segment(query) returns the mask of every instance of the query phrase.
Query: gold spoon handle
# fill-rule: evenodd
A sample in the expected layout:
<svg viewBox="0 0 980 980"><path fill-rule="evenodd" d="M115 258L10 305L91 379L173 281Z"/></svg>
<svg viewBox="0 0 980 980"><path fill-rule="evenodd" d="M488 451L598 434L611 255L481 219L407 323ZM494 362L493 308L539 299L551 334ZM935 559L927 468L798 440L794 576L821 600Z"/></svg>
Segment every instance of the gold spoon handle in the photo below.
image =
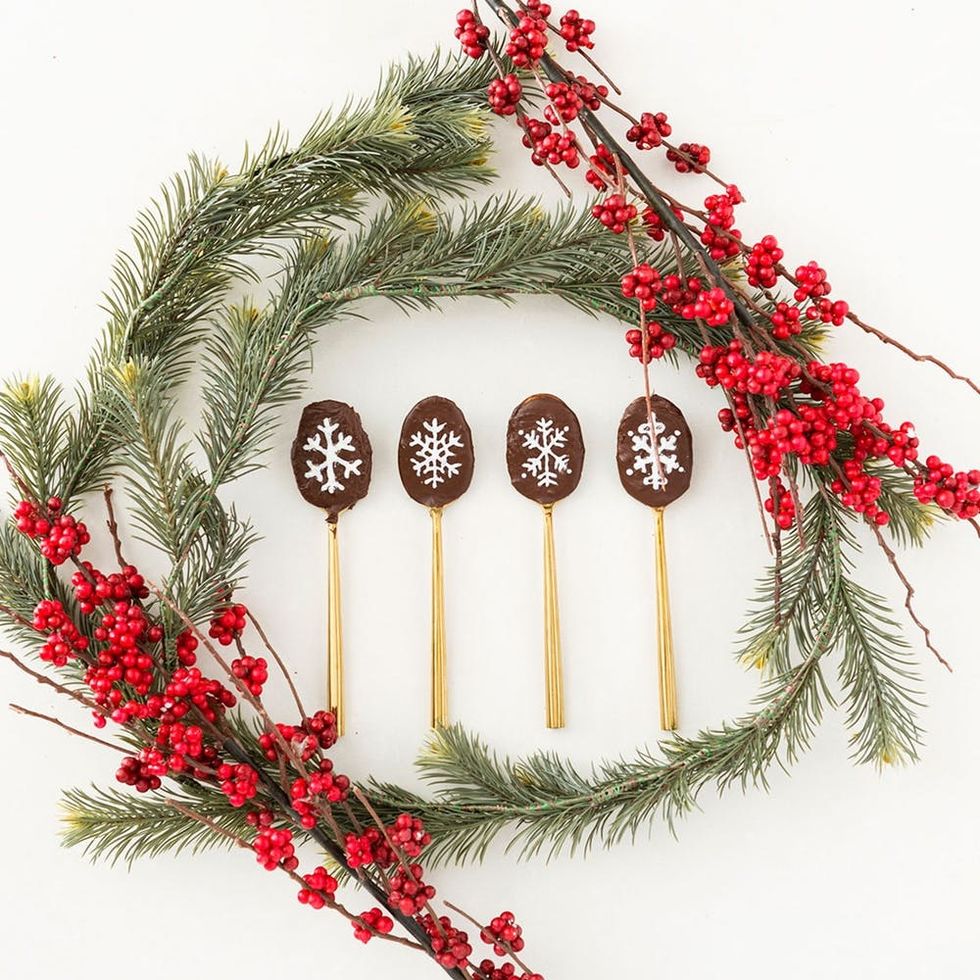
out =
<svg viewBox="0 0 980 980"><path fill-rule="evenodd" d="M446 727L449 723L444 595L444 580L442 534L442 507L431 507L430 512L432 520L432 572L431 595L432 638L431 661L431 724L433 728Z"/></svg>
<svg viewBox="0 0 980 980"><path fill-rule="evenodd" d="M653 508L655 519L655 554L657 593L658 631L658 682L660 725L663 731L673 731L677 726L676 688L670 604L664 526L664 508Z"/></svg>
<svg viewBox="0 0 980 980"><path fill-rule="evenodd" d="M545 642L546 726L553 729L563 728L565 724L561 646L557 578L553 522L553 504L543 504L544 516L544 596Z"/></svg>
<svg viewBox="0 0 980 980"><path fill-rule="evenodd" d="M346 724L344 698L340 561L338 535L338 520L327 522L329 555L328 562L328 608L327 653L327 702L336 719L338 737L344 735Z"/></svg>

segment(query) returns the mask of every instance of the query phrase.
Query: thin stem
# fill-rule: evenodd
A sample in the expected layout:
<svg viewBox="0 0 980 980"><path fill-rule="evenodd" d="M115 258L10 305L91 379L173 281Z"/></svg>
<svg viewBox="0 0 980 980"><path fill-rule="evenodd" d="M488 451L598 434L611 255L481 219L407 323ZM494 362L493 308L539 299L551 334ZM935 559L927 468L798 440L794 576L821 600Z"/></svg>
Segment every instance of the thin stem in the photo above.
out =
<svg viewBox="0 0 980 980"><path fill-rule="evenodd" d="M899 564L895 553L885 539L879 526L871 523L876 538L889 563L892 567L905 589L905 607L911 619L923 634L925 644L935 657L948 671L952 672L952 667L931 642L931 631L919 618L914 609L912 601L916 591Z"/></svg>
<svg viewBox="0 0 980 980"><path fill-rule="evenodd" d="M78 692L58 683L46 675L34 670L21 661L18 657L8 651L0 650L0 657L8 660L21 671L34 679L37 683L51 688L61 695L68 696L89 709L107 716L107 712L98 704Z"/></svg>
<svg viewBox="0 0 980 980"><path fill-rule="evenodd" d="M127 754L127 749L70 726L55 717L32 710L17 704L11 703L9 708L19 714L47 722L59 728L72 735L85 739L101 746L123 754Z"/></svg>
<svg viewBox="0 0 980 980"><path fill-rule="evenodd" d="M270 655L274 659L289 687L295 703L299 711L301 719L306 720L309 716L304 707L294 682L283 660L271 643L266 633L252 612L248 610L246 615L253 625Z"/></svg>
<svg viewBox="0 0 980 980"><path fill-rule="evenodd" d="M107 527L112 540L115 554L118 564L121 570L125 569L127 565L122 553L122 546L119 534L118 524L116 519L112 500L113 491L110 485L106 484L103 489L103 494L107 515Z"/></svg>

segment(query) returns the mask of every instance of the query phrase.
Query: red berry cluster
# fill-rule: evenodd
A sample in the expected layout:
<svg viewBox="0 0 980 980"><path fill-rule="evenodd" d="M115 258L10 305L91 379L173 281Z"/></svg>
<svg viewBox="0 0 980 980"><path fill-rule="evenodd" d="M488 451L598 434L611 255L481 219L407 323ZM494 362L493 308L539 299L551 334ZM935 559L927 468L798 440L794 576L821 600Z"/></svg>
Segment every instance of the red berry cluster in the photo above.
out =
<svg viewBox="0 0 980 980"><path fill-rule="evenodd" d="M746 259L746 272L749 285L766 289L774 287L778 278L776 267L784 254L775 236L765 235L761 241L753 245L751 251Z"/></svg>
<svg viewBox="0 0 980 980"><path fill-rule="evenodd" d="M796 271L796 277L798 284L794 294L796 301L801 303L808 299L817 299L830 293L831 287L827 279L826 271L819 266L815 261L811 261L806 265L798 267Z"/></svg>
<svg viewBox="0 0 980 980"><path fill-rule="evenodd" d="M466 932L455 927L448 916L442 916L436 921L430 913L418 919L419 923L427 933L436 960L440 965L449 970L463 968L467 966L473 951Z"/></svg>
<svg viewBox="0 0 980 980"><path fill-rule="evenodd" d="M272 871L281 867L291 871L298 867L298 860L295 855L292 831L286 828L277 828L265 827L260 829L252 843L252 848L256 853L257 861L267 870Z"/></svg>
<svg viewBox="0 0 980 980"><path fill-rule="evenodd" d="M114 604L110 613L105 614L94 631L94 638L101 646L94 661L85 672L84 680L94 693L96 702L110 711L112 719L123 725L136 714L144 715L144 706L131 702L124 704L124 694L120 686L126 686L140 696L147 696L153 683L153 658L141 647L143 643L155 644L162 639L162 628L150 624L141 606L123 601Z"/></svg>
<svg viewBox="0 0 980 980"><path fill-rule="evenodd" d="M580 109L582 105L582 99L577 86L560 82L548 83L545 90L549 102L544 111L546 119L554 125L570 122L577 118Z"/></svg>
<svg viewBox="0 0 980 980"><path fill-rule="evenodd" d="M514 963L506 962L498 966L489 958L480 963L475 975L480 980L545 980L541 974L524 971L518 974Z"/></svg>
<svg viewBox="0 0 980 980"><path fill-rule="evenodd" d="M42 555L54 565L60 565L70 558L78 555L81 551L82 547L90 541L90 536L85 524L78 521L70 515L62 515L53 521L51 529L45 539L41 543L40 550Z"/></svg>
<svg viewBox="0 0 980 980"><path fill-rule="evenodd" d="M609 90L607 86L593 83L584 76L577 75L574 82L575 89L583 105L593 111L599 110L602 104L602 100L608 96Z"/></svg>
<svg viewBox="0 0 980 980"><path fill-rule="evenodd" d="M254 798L257 792L258 774L252 767L244 763L233 764L225 763L218 767L217 774L220 789L228 798L232 806L237 808L244 806L247 801Z"/></svg>
<svg viewBox="0 0 980 980"><path fill-rule="evenodd" d="M784 340L801 332L800 312L799 308L790 306L784 302L779 302L770 318L772 325L772 334L774 338Z"/></svg>
<svg viewBox="0 0 980 980"><path fill-rule="evenodd" d="M381 831L375 827L368 827L363 833L359 834L348 833L345 840L345 850L347 863L350 868L355 870L359 867L373 865L383 868L389 866L395 862L395 856Z"/></svg>
<svg viewBox="0 0 980 980"><path fill-rule="evenodd" d="M809 299L812 304L806 308L805 315L810 319L816 319L838 326L842 324L849 311L849 305L843 301L833 302L826 298L831 290L826 273L814 260L805 265L798 267L796 271L797 287L794 293L796 301L802 303Z"/></svg>
<svg viewBox="0 0 980 980"><path fill-rule="evenodd" d="M131 786L138 792L143 793L158 789L161 784L159 765L155 758L147 759L136 757L124 757L115 775L118 782Z"/></svg>
<svg viewBox="0 0 980 980"><path fill-rule="evenodd" d="M725 194L709 195L704 202L707 213L705 224L701 234L701 241L709 249L709 253L714 260L721 262L741 253L741 232L734 228L734 207L743 200L736 186L732 185Z"/></svg>
<svg viewBox="0 0 980 980"><path fill-rule="evenodd" d="M392 905L405 915L415 915L423 910L436 894L435 888L423 882L423 867L415 862L405 868L400 866L389 879L388 888L388 896Z"/></svg>
<svg viewBox="0 0 980 980"><path fill-rule="evenodd" d="M210 621L209 636L217 640L220 645L227 646L233 643L235 639L241 635L246 625L247 607L242 604L233 604L215 611Z"/></svg>
<svg viewBox="0 0 980 980"><path fill-rule="evenodd" d="M635 144L638 150L649 150L660 146L665 138L671 134L672 128L667 120L667 115L662 112L654 113L644 112L637 123L635 123L628 129L626 134L627 140Z"/></svg>
<svg viewBox="0 0 980 980"><path fill-rule="evenodd" d="M93 613L97 607L108 602L148 598L149 593L144 578L133 565L127 565L119 572L107 576L86 560L80 569L73 573L71 581L81 612L87 615Z"/></svg>
<svg viewBox="0 0 980 980"><path fill-rule="evenodd" d="M653 310L656 304L658 293L662 291L663 286L659 272L647 263L641 263L635 267L621 278L621 293L627 299L636 298L642 309L646 312Z"/></svg>
<svg viewBox="0 0 980 980"><path fill-rule="evenodd" d="M481 930L481 939L486 943L493 946L494 952L499 956L523 950L525 943L522 937L522 928L516 923L514 914L509 911L503 911Z"/></svg>
<svg viewBox="0 0 980 980"><path fill-rule="evenodd" d="M633 204L628 203L623 195L616 193L608 196L592 208L592 215L613 233L619 234L624 232L628 223L636 217L637 209Z"/></svg>
<svg viewBox="0 0 980 980"><path fill-rule="evenodd" d="M244 684L254 697L260 697L264 686L268 679L268 664L264 658L256 658L246 655L232 661L230 666L233 673Z"/></svg>
<svg viewBox="0 0 980 980"><path fill-rule="evenodd" d="M680 310L680 315L685 319L703 319L708 326L722 326L728 323L734 308L734 304L728 297L724 290L718 286L710 289L699 291L694 301L683 305Z"/></svg>
<svg viewBox="0 0 980 980"><path fill-rule="evenodd" d="M196 650L198 646L198 640L192 631L188 629L179 633L175 640L175 653L180 664L187 667L193 666L196 662Z"/></svg>
<svg viewBox="0 0 980 980"><path fill-rule="evenodd" d="M656 304L658 295L665 288L659 272L646 263L641 263L621 278L621 290L624 297L629 299L636 298L644 312L651 312ZM652 321L646 324L646 339L641 329L634 328L627 331L625 337L631 356L639 358L659 359L676 345L676 336L665 330L661 324Z"/></svg>
<svg viewBox="0 0 980 980"><path fill-rule="evenodd" d="M683 311L689 307L693 309L693 305L702 290L702 284L699 278L693 277L683 280L674 273L663 277L663 290L661 298L677 315L684 316Z"/></svg>
<svg viewBox="0 0 980 980"><path fill-rule="evenodd" d="M532 5L528 3L526 11L512 31L506 49L506 53L517 67L526 67L536 65L544 53L547 43L547 26L544 19L550 12L550 8L545 4Z"/></svg>
<svg viewBox="0 0 980 980"><path fill-rule="evenodd" d="M914 492L917 499L923 503L933 502L944 510L961 519L969 519L980 515L980 470L975 469L968 472L955 472L951 465L942 461L938 456L930 455L925 462L926 470L916 476L914 483Z"/></svg>
<svg viewBox="0 0 980 980"><path fill-rule="evenodd" d="M59 497L51 497L47 502L47 511L43 514L34 502L21 499L12 516L19 531L32 539L41 539L40 552L52 565L60 565L70 558L80 554L82 547L90 541L90 536L85 524L78 521L73 516L60 513L63 505Z"/></svg>
<svg viewBox="0 0 980 980"><path fill-rule="evenodd" d="M642 359L645 355L647 360L656 360L662 358L666 352L674 348L677 342L677 337L668 331L659 323L655 321L651 321L646 324L646 348L644 352L643 333L639 328L632 328L625 333L625 339L628 345L630 357Z"/></svg>
<svg viewBox="0 0 980 980"><path fill-rule="evenodd" d="M553 131L550 123L525 117L522 121L525 132L522 141L524 145L532 150L531 159L535 165L542 166L547 162L552 165L559 165L563 163L571 169L577 168L579 160L576 138L570 131L564 134Z"/></svg>
<svg viewBox="0 0 980 980"><path fill-rule="evenodd" d="M641 214L641 218L645 227L646 234L652 239L657 242L663 241L666 235L666 226L663 220L658 213L648 206ZM683 213L676 207L670 208L679 221L684 222Z"/></svg>
<svg viewBox="0 0 980 980"><path fill-rule="evenodd" d="M305 778L301 777L294 780L291 786L291 804L305 827L312 828L316 823L316 810L319 800L328 805L344 802L347 798L350 788L350 780L346 775L335 773L332 760L324 757L316 768L309 772Z"/></svg>
<svg viewBox="0 0 980 980"><path fill-rule="evenodd" d="M177 717L181 717L193 706L207 721L214 722L225 709L233 707L236 703L235 695L217 680L205 677L197 667L178 667L172 674L165 688L165 695L170 712L178 712Z"/></svg>
<svg viewBox="0 0 980 980"><path fill-rule="evenodd" d="M188 768L188 759L198 762L205 757L205 747L203 741L203 731L198 725L187 725L180 721L172 720L175 716L171 710L162 715L155 739L157 746L166 750L169 754L167 761L168 771L183 772Z"/></svg>
<svg viewBox="0 0 980 980"><path fill-rule="evenodd" d="M512 115L516 112L523 94L521 83L515 74L511 73L501 78L497 78L491 81L487 89L488 102L492 112L502 116Z"/></svg>
<svg viewBox="0 0 980 980"><path fill-rule="evenodd" d="M352 923L354 930L355 938L366 944L374 935L385 935L391 932L394 925L393 920L378 908L375 907L360 914L357 920Z"/></svg>
<svg viewBox="0 0 980 980"><path fill-rule="evenodd" d="M418 857L422 851L431 841L431 836L425 829L421 820L403 812L396 819L393 824L386 828L387 835L393 846L411 858Z"/></svg>
<svg viewBox="0 0 980 980"><path fill-rule="evenodd" d="M792 496L780 479L774 478L769 497L765 501L764 506L766 511L773 515L774 520L778 527L784 530L788 529L793 525L796 515L795 503Z"/></svg>
<svg viewBox="0 0 980 980"><path fill-rule="evenodd" d="M596 28L594 21L582 17L576 9L570 9L560 18L559 32L566 44L566 49L570 52L574 52L581 48L591 49L595 46L591 38Z"/></svg>
<svg viewBox="0 0 980 980"><path fill-rule="evenodd" d="M800 375L800 367L793 359L767 351L759 351L751 359L743 353L741 341L735 339L726 346L707 346L701 349L696 373L711 387L720 386L726 390L738 394L762 395L774 399Z"/></svg>
<svg viewBox="0 0 980 980"><path fill-rule="evenodd" d="M466 54L475 59L480 58L486 50L489 36L489 28L479 22L473 10L463 8L457 13L455 35L462 45Z"/></svg>
<svg viewBox="0 0 980 980"><path fill-rule="evenodd" d="M586 173L586 180L599 191L604 190L610 177L615 173L615 159L612 153L602 144L597 144L595 153L589 157L590 168Z"/></svg>
<svg viewBox="0 0 980 980"><path fill-rule="evenodd" d="M297 895L298 901L315 909L320 909L330 902L338 887L338 881L321 866L317 866L312 873L303 876L306 887L300 890Z"/></svg>
<svg viewBox="0 0 980 980"><path fill-rule="evenodd" d="M667 149L666 158L674 164L676 170L681 173L693 172L698 173L703 173L705 168L710 161L711 155L710 149L706 146L695 143L684 142L675 149Z"/></svg>
<svg viewBox="0 0 980 980"><path fill-rule="evenodd" d="M80 633L79 629L58 600L45 599L38 603L33 613L32 626L39 632L47 634L47 638L39 654L40 659L59 667L64 667L72 657L85 653L89 646L89 639Z"/></svg>

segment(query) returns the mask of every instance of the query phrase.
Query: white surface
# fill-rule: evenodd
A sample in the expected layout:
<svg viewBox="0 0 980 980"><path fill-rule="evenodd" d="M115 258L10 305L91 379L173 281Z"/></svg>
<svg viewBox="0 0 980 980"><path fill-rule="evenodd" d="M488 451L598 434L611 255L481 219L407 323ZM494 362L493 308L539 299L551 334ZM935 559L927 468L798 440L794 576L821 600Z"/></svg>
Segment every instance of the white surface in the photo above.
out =
<svg viewBox="0 0 980 980"><path fill-rule="evenodd" d="M428 518L401 489L392 458L403 414L418 397L437 391L460 401L472 425L479 458L472 490L445 517L453 712L507 752L551 747L580 761L624 753L655 737L653 593L648 515L621 492L610 456L617 419L639 383L616 324L594 321L550 300L504 308L474 302L407 320L388 306L373 305L371 322L334 326L320 344L311 393L353 401L374 441L378 463L370 497L342 524L351 734L336 757L344 770L409 781L426 713ZM627 974L677 979L968 976L975 972L978 802L976 538L967 526L945 527L905 565L919 588L918 606L957 672L950 677L923 653L928 739L920 766L878 774L849 764L843 720L833 711L791 778L775 771L770 791L705 798L674 840L658 825L651 840L543 868L494 854L490 866L438 873L439 890L484 917L511 906L526 926L528 959L551 980ZM791 260L820 259L839 294L875 324L980 376L972 270L976 257L978 141L975 40L959 3L903 4L707 2L641 5L620 0L586 7L599 21L599 57L623 85L633 110L667 110L678 136L710 143L717 167L750 197L738 220L750 239L775 231ZM90 4L6 4L0 20L2 242L4 374L41 368L74 380L102 322L98 299L132 216L192 148L236 161L244 139L257 140L278 120L297 133L324 106L372 88L382 62L451 42L454 3L120 3ZM345 922L297 907L292 884L261 872L246 854L142 862L128 875L58 848L60 787L112 780L113 758L0 711L3 867L0 889L0 971L11 978L104 976L107 951L149 980L171 977L179 956L203 975L250 978L312 975L435 977L431 964L401 949L355 944ZM731 658L731 637L765 556L742 460L713 422L718 403L686 369L658 371L658 388L685 408L698 442L698 470L691 492L669 512L668 528L683 730L741 714L757 685ZM551 735L541 725L539 512L509 487L502 461L505 419L518 399L541 389L560 393L580 415L590 455L581 487L556 513L570 727ZM294 492L285 449L300 408L292 408L269 471L234 488L234 498L268 536L255 551L247 596L297 668L308 699L323 689L323 557L319 519ZM862 367L865 388L887 398L889 418L916 420L924 445L963 466L979 463L977 396L845 327L831 352ZM510 134L499 160L506 185L556 195L545 175L528 166ZM46 694L3 669L2 697L48 708ZM899 601L897 583L870 548L861 577Z"/></svg>

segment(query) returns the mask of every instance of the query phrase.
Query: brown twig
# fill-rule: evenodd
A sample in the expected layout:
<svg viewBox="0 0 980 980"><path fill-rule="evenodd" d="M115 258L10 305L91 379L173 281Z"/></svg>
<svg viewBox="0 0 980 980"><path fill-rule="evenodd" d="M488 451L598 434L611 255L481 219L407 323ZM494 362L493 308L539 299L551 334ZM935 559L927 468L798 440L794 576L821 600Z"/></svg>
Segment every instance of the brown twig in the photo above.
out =
<svg viewBox="0 0 980 980"><path fill-rule="evenodd" d="M108 714L100 705L78 692L58 683L46 675L34 670L21 661L18 657L8 651L0 650L0 657L8 660L21 671L34 679L37 683L51 688L60 694L70 697L89 709L98 712L104 716Z"/></svg>
<svg viewBox="0 0 980 980"><path fill-rule="evenodd" d="M870 524L877 540L886 557L905 589L905 606L911 619L923 634L925 644L935 657L948 671L952 672L952 667L931 642L931 631L919 618L913 607L912 601L915 594L914 588L898 563L896 554L888 544L882 533L881 528L874 524Z"/></svg>
<svg viewBox="0 0 980 980"><path fill-rule="evenodd" d="M295 703L300 713L301 720L309 717L304 707L294 682L283 660L273 646L264 630L252 612L248 609L246 616L252 624L270 655L274 659L289 687Z"/></svg>
<svg viewBox="0 0 980 980"><path fill-rule="evenodd" d="M126 748L114 744L68 725L57 718L27 708L20 705L11 703L9 708L19 714L47 722L71 734L125 755L129 752Z"/></svg>
<svg viewBox="0 0 980 980"><path fill-rule="evenodd" d="M118 524L115 515L112 501L113 491L110 485L106 484L103 489L103 494L107 515L107 527L113 542L114 550L117 562L121 570L125 569L127 565L122 553L122 546L119 534Z"/></svg>

